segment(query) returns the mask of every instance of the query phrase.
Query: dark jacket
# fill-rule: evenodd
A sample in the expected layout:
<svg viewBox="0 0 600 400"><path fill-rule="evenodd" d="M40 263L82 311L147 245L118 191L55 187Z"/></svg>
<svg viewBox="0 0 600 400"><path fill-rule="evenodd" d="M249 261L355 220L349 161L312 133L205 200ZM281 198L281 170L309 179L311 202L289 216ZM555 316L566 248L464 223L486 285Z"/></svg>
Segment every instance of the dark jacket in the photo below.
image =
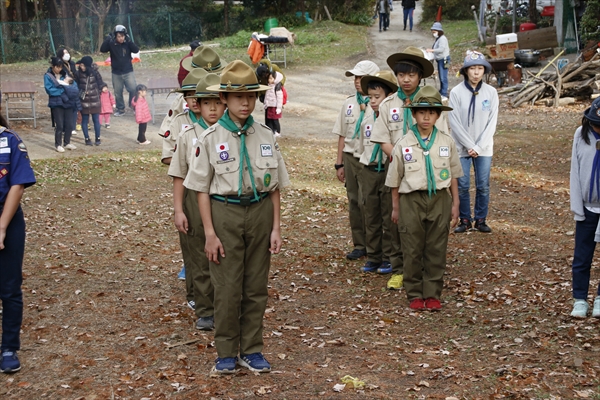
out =
<svg viewBox="0 0 600 400"><path fill-rule="evenodd" d="M49 68L44 76L44 85L46 93L49 95L48 107L53 108L69 108L69 101L68 97L65 92L65 88L63 85L59 84L57 79L52 71L52 68ZM61 74L61 81L64 77L65 73L64 70Z"/></svg>
<svg viewBox="0 0 600 400"><path fill-rule="evenodd" d="M101 46L100 51L103 53L110 52L112 74L123 75L133 71L133 68L131 54L139 52L139 47L131 41L127 39L121 44L117 43L115 39L111 36L108 36Z"/></svg>
<svg viewBox="0 0 600 400"><path fill-rule="evenodd" d="M76 83L72 83L74 84L64 86L66 98L65 103L66 104L64 108L68 108L80 111L82 108L79 96L79 89Z"/></svg>
<svg viewBox="0 0 600 400"><path fill-rule="evenodd" d="M78 71L79 80L77 81L80 91L85 92L85 98L81 100L82 114L97 114L101 113L101 107L100 98L101 88L104 83L96 65L97 64L92 64L91 68L86 68L86 71Z"/></svg>
<svg viewBox="0 0 600 400"><path fill-rule="evenodd" d="M402 2L401 4L403 8L408 9L415 8L416 6L416 1L414 0L402 0Z"/></svg>

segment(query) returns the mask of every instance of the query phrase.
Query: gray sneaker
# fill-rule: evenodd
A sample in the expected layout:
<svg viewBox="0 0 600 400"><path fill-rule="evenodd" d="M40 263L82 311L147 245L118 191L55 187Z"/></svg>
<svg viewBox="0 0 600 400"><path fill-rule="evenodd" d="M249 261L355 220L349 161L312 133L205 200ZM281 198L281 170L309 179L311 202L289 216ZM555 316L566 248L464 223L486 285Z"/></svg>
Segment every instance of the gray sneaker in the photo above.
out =
<svg viewBox="0 0 600 400"><path fill-rule="evenodd" d="M586 318L589 306L586 300L579 299L575 299L572 312L571 311L571 316L575 318Z"/></svg>
<svg viewBox="0 0 600 400"><path fill-rule="evenodd" d="M196 325L196 329L202 330L205 331L210 331L214 329L214 319L213 315L208 317L201 317L197 320Z"/></svg>
<svg viewBox="0 0 600 400"><path fill-rule="evenodd" d="M600 296L597 296L594 301L593 306L592 317L596 318L600 318Z"/></svg>

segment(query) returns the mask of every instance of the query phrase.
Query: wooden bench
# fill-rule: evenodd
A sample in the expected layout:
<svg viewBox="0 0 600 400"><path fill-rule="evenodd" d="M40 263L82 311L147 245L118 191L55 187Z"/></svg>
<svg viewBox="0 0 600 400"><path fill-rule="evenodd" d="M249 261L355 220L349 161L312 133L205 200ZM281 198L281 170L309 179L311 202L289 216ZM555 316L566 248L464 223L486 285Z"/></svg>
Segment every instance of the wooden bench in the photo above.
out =
<svg viewBox="0 0 600 400"><path fill-rule="evenodd" d="M2 82L2 93L5 103L7 124L11 120L9 112L10 110L11 99L16 99L16 106L11 107L13 110L18 109L27 109L32 111L32 117L12 117L13 120L34 120L34 128L37 127L35 103L35 94L37 90L33 82L19 81L13 82ZM21 107L20 105L25 104L19 99L29 99L31 104L30 107Z"/></svg>
<svg viewBox="0 0 600 400"><path fill-rule="evenodd" d="M151 98L151 105L152 123L155 124L155 108L154 95L162 93L168 93L175 89L177 89L180 87L176 77L166 78L150 78L148 81L147 88ZM166 113L161 113L157 115L166 115Z"/></svg>

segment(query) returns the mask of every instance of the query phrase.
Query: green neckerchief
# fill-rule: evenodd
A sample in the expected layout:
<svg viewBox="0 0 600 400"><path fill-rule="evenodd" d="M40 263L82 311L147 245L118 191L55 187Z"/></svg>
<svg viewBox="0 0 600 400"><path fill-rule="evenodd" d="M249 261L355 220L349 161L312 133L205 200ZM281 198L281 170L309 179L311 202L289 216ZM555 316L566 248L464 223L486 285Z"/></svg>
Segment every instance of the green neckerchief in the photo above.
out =
<svg viewBox="0 0 600 400"><path fill-rule="evenodd" d="M198 122L198 119L195 114L192 110L189 110L188 114L192 122L192 124Z"/></svg>
<svg viewBox="0 0 600 400"><path fill-rule="evenodd" d="M361 109L358 120L357 121L355 127L354 135L353 135L352 139L357 139L360 135L360 129L364 116L365 112L366 111ZM369 103L370 99L368 96L365 96L361 95L357 90L356 95L356 99L359 106L361 105L365 105Z"/></svg>
<svg viewBox="0 0 600 400"><path fill-rule="evenodd" d="M425 160L427 177L427 182L428 194L430 198L432 194L436 194L436 184L434 171L432 163L430 156L430 150L435 140L437 132L437 129L434 125L434 127L427 144L423 140L417 128L416 124L411 126L411 130L414 134L419 144L423 150L423 155L425 156Z"/></svg>
<svg viewBox="0 0 600 400"><path fill-rule="evenodd" d="M412 114L410 108L404 107L404 114L403 118L404 122L403 131L403 135L407 135L406 134L410 125L409 121L412 121ZM397 91L397 96L402 100L404 105L406 105L405 103L406 99L409 99L411 103L418 92L419 92L420 88L418 85L416 89L409 97L404 92L400 86Z"/></svg>
<svg viewBox="0 0 600 400"><path fill-rule="evenodd" d="M204 129L208 129L209 127L206 123L202 116L199 118L198 118L196 122Z"/></svg>
<svg viewBox="0 0 600 400"><path fill-rule="evenodd" d="M373 151L369 163L371 163L378 159L377 172L381 172L382 170L383 152L379 143L378 143L374 146ZM374 113L374 121L375 123L377 117L377 113Z"/></svg>
<svg viewBox="0 0 600 400"><path fill-rule="evenodd" d="M229 115L228 109L218 121L220 125L229 131L235 133L239 136L241 141L240 148L239 186L238 191L238 196L242 196L244 163L245 162L249 172L252 187L255 198L255 201L259 199L256 188L253 175L252 166L250 162L250 158L246 147L245 140L247 134L247 130L253 125L254 121L253 117L250 115L241 129L232 121Z"/></svg>

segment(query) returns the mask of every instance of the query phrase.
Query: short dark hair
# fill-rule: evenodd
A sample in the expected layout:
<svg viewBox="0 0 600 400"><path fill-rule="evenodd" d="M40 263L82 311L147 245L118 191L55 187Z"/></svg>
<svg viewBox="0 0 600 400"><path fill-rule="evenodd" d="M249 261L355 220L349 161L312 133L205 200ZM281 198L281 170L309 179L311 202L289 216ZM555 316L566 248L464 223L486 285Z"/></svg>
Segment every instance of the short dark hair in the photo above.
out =
<svg viewBox="0 0 600 400"><path fill-rule="evenodd" d="M386 97L392 92L392 88L378 81L371 81L367 84L367 88L370 89L375 90L381 88L384 92Z"/></svg>
<svg viewBox="0 0 600 400"><path fill-rule="evenodd" d="M413 107L412 106L411 111L413 115L415 114L417 110L433 110L437 113L438 117L441 116L442 111L440 108L436 107Z"/></svg>
<svg viewBox="0 0 600 400"><path fill-rule="evenodd" d="M60 66L62 68L64 64L63 60L58 57L51 57L50 59L50 63L52 67L56 67Z"/></svg>
<svg viewBox="0 0 600 400"><path fill-rule="evenodd" d="M423 70L422 66L414 62L404 60L395 64L393 70L396 77L400 73L418 73L421 80L423 77Z"/></svg>
<svg viewBox="0 0 600 400"><path fill-rule="evenodd" d="M189 44L192 51L193 51L197 48L202 46L202 43L198 40L194 40Z"/></svg>

